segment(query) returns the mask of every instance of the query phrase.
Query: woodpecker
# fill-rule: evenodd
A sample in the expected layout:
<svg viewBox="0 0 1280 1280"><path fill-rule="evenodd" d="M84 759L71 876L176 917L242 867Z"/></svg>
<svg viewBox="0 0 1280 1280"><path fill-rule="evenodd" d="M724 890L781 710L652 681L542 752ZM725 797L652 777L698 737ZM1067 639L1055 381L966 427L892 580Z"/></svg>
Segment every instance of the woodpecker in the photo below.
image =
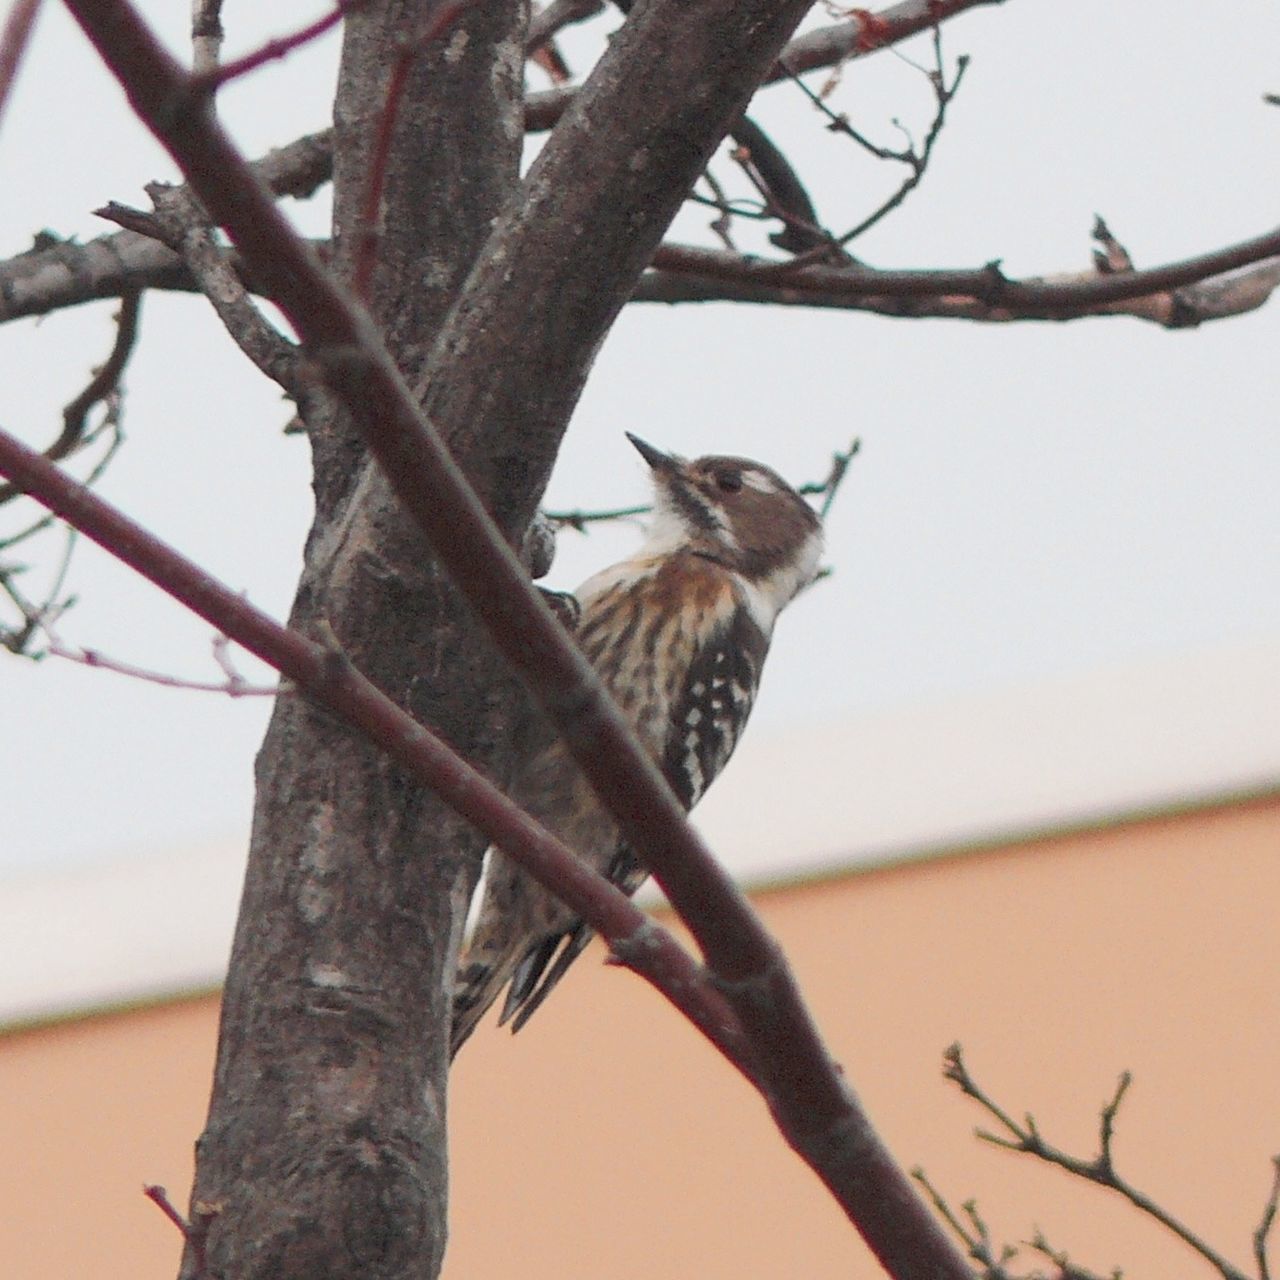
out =
<svg viewBox="0 0 1280 1280"><path fill-rule="evenodd" d="M686 809L693 807L730 757L751 711L775 621L784 607L815 577L822 548L820 519L800 495L769 467L743 458L712 456L686 462L626 433L651 470L655 493L654 514L646 539L634 556L593 576L578 590L577 642ZM490 848L477 923L457 970L453 1000L452 1050L455 1054L504 987L508 988L499 1023L522 1027L591 939L591 928L496 848ZM633 895L647 876L562 742L557 739L533 753L512 784L511 797L624 892Z"/></svg>

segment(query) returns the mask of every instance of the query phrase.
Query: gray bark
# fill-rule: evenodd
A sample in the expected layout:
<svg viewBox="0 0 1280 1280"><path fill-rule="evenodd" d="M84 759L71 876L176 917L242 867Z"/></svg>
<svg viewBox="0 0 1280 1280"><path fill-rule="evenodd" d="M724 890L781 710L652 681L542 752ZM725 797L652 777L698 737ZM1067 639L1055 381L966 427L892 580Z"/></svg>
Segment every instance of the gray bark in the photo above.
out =
<svg viewBox="0 0 1280 1280"><path fill-rule="evenodd" d="M483 842L430 794L410 783L363 738L304 700L281 699L256 764L257 793L250 861L225 995L210 1117L200 1145L193 1205L218 1205L203 1248L209 1273L238 1277L435 1276L446 1242L446 1079L450 987L466 900L476 879ZM291 623L314 636L328 626L362 672L500 777L513 691L483 636L441 575L344 417L318 407L310 415L317 507ZM521 0L486 0L454 25L467 36L461 58L446 57L448 38L422 51L409 77L387 171L371 309L399 366L413 371L518 175L524 9ZM335 111L335 234L338 270L347 275L390 67L390 52L421 17L422 5L395 0L361 8L349 18Z"/></svg>

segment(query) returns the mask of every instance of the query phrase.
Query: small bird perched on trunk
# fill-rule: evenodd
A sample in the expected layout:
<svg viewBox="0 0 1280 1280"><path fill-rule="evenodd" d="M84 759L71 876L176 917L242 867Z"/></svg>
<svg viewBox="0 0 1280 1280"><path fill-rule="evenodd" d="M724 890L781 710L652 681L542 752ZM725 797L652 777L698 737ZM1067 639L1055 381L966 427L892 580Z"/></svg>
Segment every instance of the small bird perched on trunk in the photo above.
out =
<svg viewBox="0 0 1280 1280"><path fill-rule="evenodd" d="M576 593L582 610L574 636L686 810L695 804L730 757L750 713L777 615L816 575L822 544L820 520L803 498L769 467L743 458L711 456L689 462L627 435L650 467L655 488L654 514L645 542L632 557L591 577ZM508 988L499 1023L513 1019L518 1031L590 941L591 928L495 847L490 849L478 921L457 970L453 1001L452 1050L455 1054L504 987ZM534 753L512 782L511 796L586 862L630 895L647 876L564 745L558 738Z"/></svg>

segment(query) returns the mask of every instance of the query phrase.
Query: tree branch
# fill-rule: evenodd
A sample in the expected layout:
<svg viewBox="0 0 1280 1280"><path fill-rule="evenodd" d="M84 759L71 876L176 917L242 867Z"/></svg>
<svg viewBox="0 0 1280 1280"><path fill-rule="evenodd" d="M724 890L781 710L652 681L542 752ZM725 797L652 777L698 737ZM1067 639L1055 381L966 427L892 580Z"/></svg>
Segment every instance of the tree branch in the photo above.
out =
<svg viewBox="0 0 1280 1280"><path fill-rule="evenodd" d="M94 371L86 387L67 404L63 411L63 426L59 435L45 451L43 456L52 461L62 460L85 444L88 414L97 405L110 398L117 392L122 375L136 344L142 294L135 289L122 294L120 310L116 319L116 337L111 351L105 363ZM12 485L0 485L0 505L8 502L18 494Z"/></svg>
<svg viewBox="0 0 1280 1280"><path fill-rule="evenodd" d="M152 182L146 187L157 212L151 216L114 203L96 211L102 217L115 221L138 233L151 235L179 255L196 283L241 351L259 370L295 399L300 396L296 346L271 324L254 303L225 251L218 245L202 209L187 188Z"/></svg>
<svg viewBox="0 0 1280 1280"><path fill-rule="evenodd" d="M83 245L42 232L35 239L32 248L0 264L0 323L37 315L88 302L121 296L128 288L197 289L196 284L179 257L160 242L128 231L95 239ZM326 130L272 151L252 164L253 173L277 196L308 197L332 177L332 130Z"/></svg>
<svg viewBox="0 0 1280 1280"><path fill-rule="evenodd" d="M125 286L189 289L194 287L178 260L155 244L121 234L79 245L41 236L34 249L0 264L0 323L120 294ZM975 6L1004 2L994 0L909 0L877 15L868 14L822 28L790 42L763 82L776 84L794 72L813 69L876 52ZM276 194L306 198L332 176L332 129L305 136L254 163L256 173ZM532 133L551 130L580 89L575 86L527 95L524 124Z"/></svg>
<svg viewBox="0 0 1280 1280"><path fill-rule="evenodd" d="M997 322L1074 319L1092 315L1127 314L1177 329L1257 309L1280 284L1280 229L1221 249L1151 269L1013 279L1004 275L997 261L976 269L882 270L859 264L840 267L769 262L755 257L667 242L653 256L654 269L645 274L634 296L636 301L683 302L725 300L870 311L897 316L927 316Z"/></svg>
<svg viewBox="0 0 1280 1280"><path fill-rule="evenodd" d="M737 1018L709 976L662 926L642 912L630 898L584 863L427 728L407 714L355 669L331 633L322 644L284 627L4 431L0 429L0 470L20 489L291 681L293 689L313 697L359 729L563 900L609 942L619 963L651 982L749 1080L757 1079L751 1046L745 1041ZM170 684L179 683L84 651L65 653L77 660Z"/></svg>
<svg viewBox="0 0 1280 1280"><path fill-rule="evenodd" d="M1266 305L1280 282L1280 231L1271 233L1148 271L1117 269L1017 279L1002 275L997 264L971 269L882 270L862 264L848 267L800 266L696 246L667 243L659 249L632 296L632 302L676 304L722 301L865 312L900 318L943 318L974 322L1065 321L1104 316L1127 316L1177 330L1245 314ZM125 231L81 245L42 238L34 249L0 264L0 322L118 296L130 287L192 292L199 288L181 260L159 242ZM1222 262L1243 264L1224 269Z"/></svg>
<svg viewBox="0 0 1280 1280"><path fill-rule="evenodd" d="M192 0L192 19L191 26L192 48L192 70L195 75L207 76L217 71L225 32L221 20L222 0Z"/></svg>
<svg viewBox="0 0 1280 1280"><path fill-rule="evenodd" d="M973 1099L996 1120L1005 1132L1001 1135L978 1129L977 1136L995 1145L1013 1151L1032 1155L1077 1177L1113 1191L1185 1243L1220 1274L1224 1280L1250 1280L1247 1276L1169 1212L1118 1174L1115 1168L1112 1149L1116 1116L1131 1082L1129 1072L1122 1073L1112 1097L1102 1108L1099 1115L1099 1154L1090 1160L1076 1157L1049 1143L1042 1136L1033 1117L1029 1113L1021 1123L1016 1121L977 1084L964 1063L961 1048L957 1043L944 1053L944 1076L955 1083L965 1095Z"/></svg>

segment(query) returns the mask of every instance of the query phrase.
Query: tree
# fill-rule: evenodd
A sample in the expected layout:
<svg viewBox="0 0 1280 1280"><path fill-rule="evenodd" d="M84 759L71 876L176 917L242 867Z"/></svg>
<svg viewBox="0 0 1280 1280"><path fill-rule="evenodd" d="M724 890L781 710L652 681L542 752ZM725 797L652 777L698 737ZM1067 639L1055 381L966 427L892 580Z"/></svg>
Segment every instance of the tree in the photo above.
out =
<svg viewBox="0 0 1280 1280"><path fill-rule="evenodd" d="M1136 273L1103 226L1098 273L1068 282L1011 281L994 265L963 272L877 272L844 258L788 185L786 160L741 119L754 88L768 77L805 6L649 5L629 20L582 90L559 89L531 103L525 122L559 124L519 189L524 19L520 6L349 5L333 135L273 155L259 167L277 194L334 175L333 274L367 305L370 321L275 221L208 114L209 89L248 68L213 66L208 9L197 80L182 77L120 3L72 0L70 8L189 178L191 191L155 189L155 212L112 211L133 233L108 245L48 246L8 265L13 313L156 285L204 288L239 342L292 396L313 444L317 514L290 626L311 643L266 635L250 612L219 598L214 614L230 635L258 638L312 698L282 698L261 756L252 862L227 992L213 1109L202 1145L192 1219L207 1219L187 1258L188 1272L320 1274L374 1261L389 1274L433 1274L444 1239L443 1117L446 993L464 905L485 840L443 802L403 773L425 746L352 672L358 670L495 779L513 767L510 729L524 695L459 593L460 587L584 751L598 734L614 735L619 754L599 757L603 781L640 788L625 814L678 903L682 865L662 849L683 848L701 877L685 897L714 885L723 912L740 910L618 732L544 614L528 613L527 593L439 449L434 429L503 537L533 571L547 558L534 512L595 351L626 299L732 297L986 318L1069 315L1117 306L1176 325L1257 304L1276 283L1273 236L1150 273ZM791 1132L840 1193L854 1181L822 1147L830 1126L797 1133L781 1074L798 1075L809 1111L843 1118L849 1102L791 997L754 1002L745 982L726 1021L740 1029L721 1045L759 1080ZM738 131L744 167L796 259L768 265L738 253L658 244L727 129ZM786 62L821 67L972 6L907 4L800 38ZM702 940L722 977L774 976L767 941L741 916L719 955L703 921ZM958 1264L903 1203L897 1252L882 1238L881 1253L897 1274ZM202 588L147 546L134 559L196 603ZM302 342L298 348L261 320L240 280L280 305ZM726 1012L710 986L692 983L691 1011L709 1025ZM625 913L611 918L615 950L639 967L645 959L620 941L646 925ZM785 1014L808 1054L762 1052ZM395 763L331 713L335 703L399 754ZM958 81L941 63L934 73L938 128ZM600 915L627 910L584 883L573 890ZM40 472L43 496L67 513L77 500ZM936 134L901 160L914 187ZM237 246L238 261L223 253L192 194ZM1248 274L1196 288L1207 277L1262 260ZM424 529L445 563L422 555ZM98 531L122 550L123 529ZM441 752L423 766L454 767ZM642 85L648 111L631 109Z"/></svg>

